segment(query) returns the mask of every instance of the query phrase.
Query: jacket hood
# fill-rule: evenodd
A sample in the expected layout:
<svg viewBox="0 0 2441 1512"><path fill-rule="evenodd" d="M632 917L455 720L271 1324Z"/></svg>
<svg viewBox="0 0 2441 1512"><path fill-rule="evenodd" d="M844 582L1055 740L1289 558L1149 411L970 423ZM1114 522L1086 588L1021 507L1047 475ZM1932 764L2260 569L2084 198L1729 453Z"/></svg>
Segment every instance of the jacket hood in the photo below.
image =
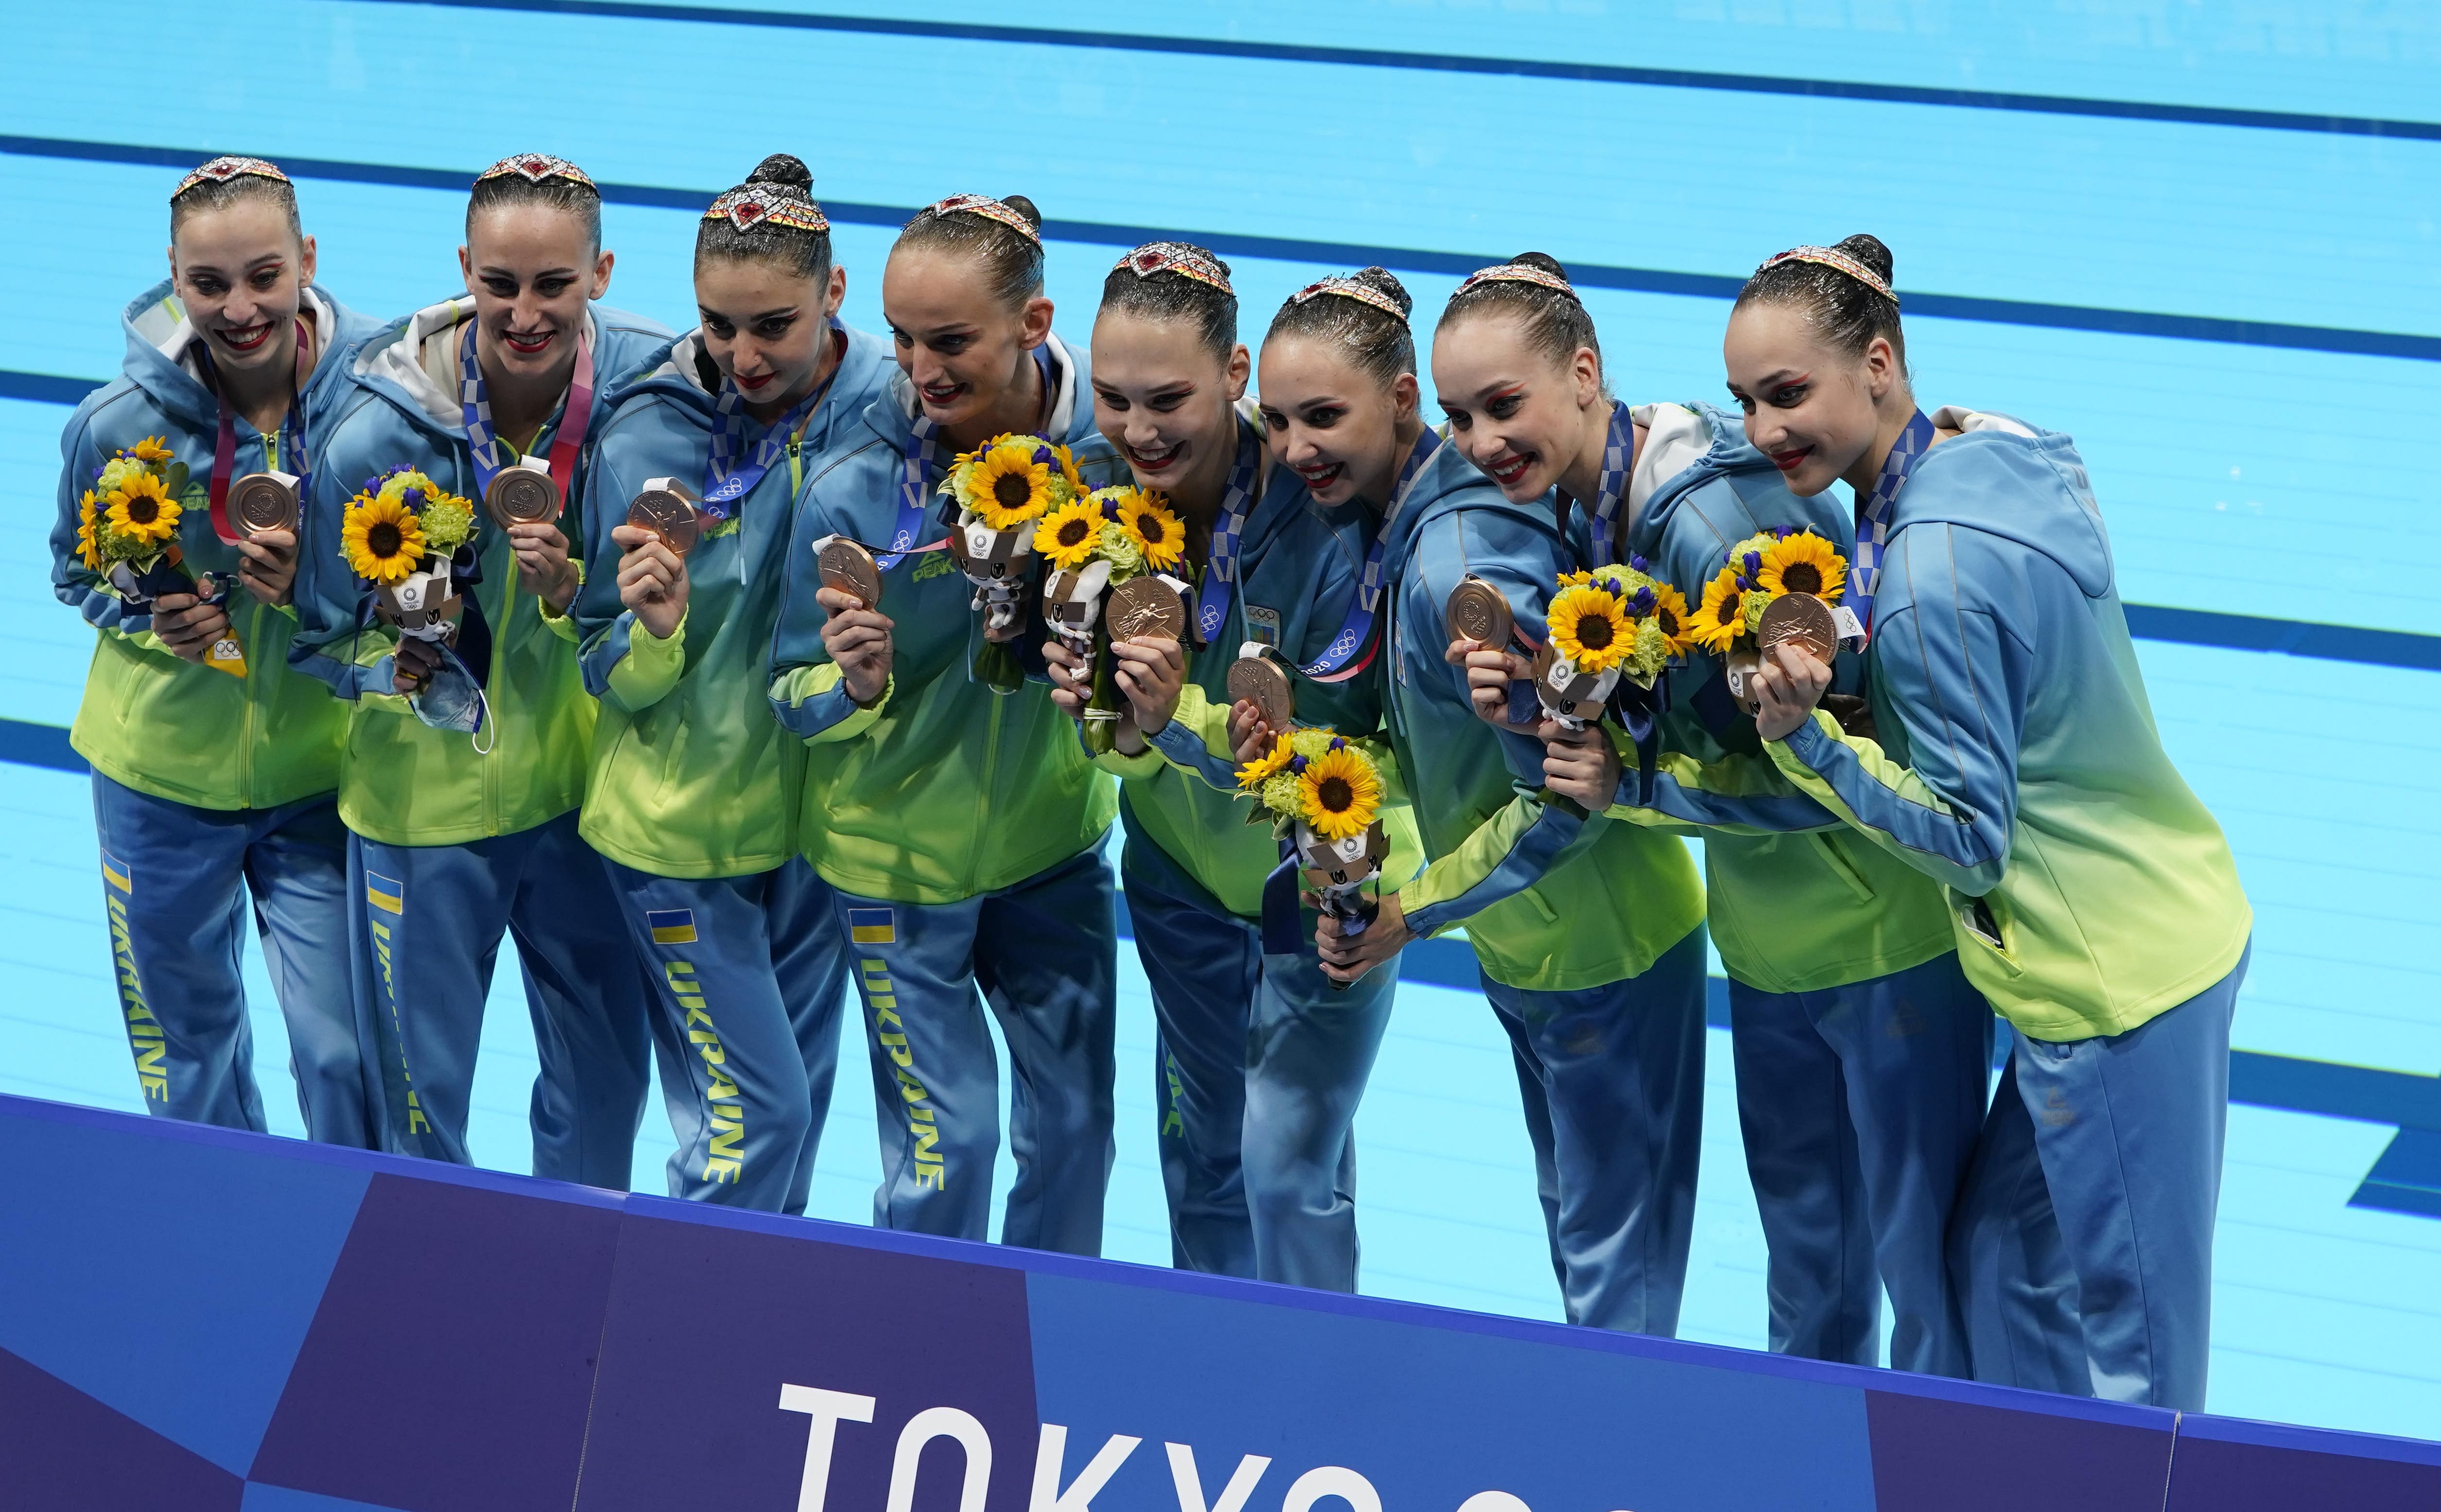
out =
<svg viewBox="0 0 2441 1512"><path fill-rule="evenodd" d="M1933 415L1936 424L1964 432L1933 447L1915 467L1900 495L1892 527L1948 522L2009 540L2054 560L2089 598L2110 590L2114 577L2107 535L2081 458L2067 434L2037 430L2007 416L1946 407Z"/></svg>
<svg viewBox="0 0 2441 1512"><path fill-rule="evenodd" d="M1664 481L1651 494L1636 515L1628 537L1636 550L1649 557L1656 556L1658 544L1666 538L1674 515L1695 493L1716 478L1745 475L1778 475L1777 466L1746 441L1740 417L1700 401L1686 401L1681 406L1694 413L1710 433L1710 444L1699 459Z"/></svg>
<svg viewBox="0 0 2441 1512"><path fill-rule="evenodd" d="M1384 581L1394 581L1423 527L1432 520L1460 508L1507 515L1551 535L1558 532L1556 515L1546 495L1522 503L1511 502L1455 444L1444 439L1418 474L1388 530L1384 554Z"/></svg>
<svg viewBox="0 0 2441 1512"><path fill-rule="evenodd" d="M170 416L205 432L218 426L218 402L202 379L197 333L173 295L173 284L166 279L128 304L121 313L126 350L121 373ZM349 349L379 328L341 305L317 284L307 287L302 299L313 314L320 348L311 384L331 372L334 355L344 364Z"/></svg>
<svg viewBox="0 0 2441 1512"><path fill-rule="evenodd" d="M461 295L426 307L392 322L364 343L348 372L356 384L381 396L424 431L443 442L462 440L462 405L454 381L446 385L435 379L424 367L423 351L425 340L475 315L473 298ZM604 409L607 398L644 367L646 354L673 344L665 327L607 307L588 305L587 331L596 364L596 415Z"/></svg>

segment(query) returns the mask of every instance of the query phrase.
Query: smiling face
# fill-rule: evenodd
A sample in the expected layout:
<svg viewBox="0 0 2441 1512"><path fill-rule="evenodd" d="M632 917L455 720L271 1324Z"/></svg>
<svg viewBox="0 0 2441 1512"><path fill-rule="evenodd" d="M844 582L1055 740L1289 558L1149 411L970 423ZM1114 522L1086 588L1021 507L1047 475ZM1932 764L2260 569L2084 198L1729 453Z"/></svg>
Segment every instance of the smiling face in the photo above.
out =
<svg viewBox="0 0 2441 1512"><path fill-rule="evenodd" d="M1396 472L1400 425L1414 421L1419 392L1414 374L1401 373L1386 387L1361 370L1336 342L1300 335L1281 335L1266 342L1261 354L1259 387L1262 412L1275 453L1304 480L1317 502L1333 506L1360 496L1384 506Z"/></svg>
<svg viewBox="0 0 2441 1512"><path fill-rule="evenodd" d="M476 306L483 355L501 374L529 382L564 375L572 369L588 302L606 294L613 264L612 253L595 248L588 223L575 214L542 204L512 203L479 210L468 222L468 243L460 249L461 271Z"/></svg>
<svg viewBox="0 0 2441 1512"><path fill-rule="evenodd" d="M1854 471L1874 447L1882 421L1876 402L1888 401L1903 380L1896 356L1886 338L1874 335L1859 356L1848 356L1824 344L1801 310L1789 304L1751 303L1736 308L1728 323L1724 351L1728 387L1745 415L1746 439L1780 467L1792 493L1810 497Z"/></svg>
<svg viewBox="0 0 2441 1512"><path fill-rule="evenodd" d="M1238 344L1224 360L1205 341L1193 319L1155 317L1126 310L1106 310L1094 329L1091 366L1097 428L1127 458L1137 486L1177 495L1183 483L1209 481L1216 494L1237 451L1237 433L1230 407L1244 394L1252 364L1246 348Z"/></svg>
<svg viewBox="0 0 2441 1512"><path fill-rule="evenodd" d="M1451 423L1451 440L1514 502L1539 498L1590 450L1597 456L1608 433L1610 406L1602 395L1600 357L1589 348L1578 348L1563 364L1530 341L1524 315L1492 311L1442 329L1436 336L1431 362L1437 398Z"/></svg>
<svg viewBox="0 0 2441 1512"><path fill-rule="evenodd" d="M194 330L202 336L214 361L226 369L247 370L287 358L293 351L293 324L315 269L316 252L314 239L293 234L284 208L267 198L249 198L181 216L169 252L174 287Z"/></svg>
<svg viewBox="0 0 2441 1512"><path fill-rule="evenodd" d="M777 259L715 257L699 261L694 275L705 350L721 372L735 383L750 412L761 420L794 404L811 392L830 353L829 317L836 313L844 295L845 270L834 265L823 279L806 278Z"/></svg>
<svg viewBox="0 0 2441 1512"><path fill-rule="evenodd" d="M980 263L948 251L918 248L892 253L883 275L882 301L898 365L911 380L924 414L953 433L992 414L1024 382L1031 352L1049 335L1053 305L1049 299L1037 295L1014 312L991 297Z"/></svg>

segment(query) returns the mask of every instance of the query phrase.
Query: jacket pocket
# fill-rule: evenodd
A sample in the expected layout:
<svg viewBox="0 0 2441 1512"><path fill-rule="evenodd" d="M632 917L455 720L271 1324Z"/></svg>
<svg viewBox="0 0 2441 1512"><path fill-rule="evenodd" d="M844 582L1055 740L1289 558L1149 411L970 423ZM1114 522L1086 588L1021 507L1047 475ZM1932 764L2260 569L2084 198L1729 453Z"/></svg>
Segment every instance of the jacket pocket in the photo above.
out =
<svg viewBox="0 0 2441 1512"><path fill-rule="evenodd" d="M1831 872L1844 883L1859 901L1871 903L1876 897L1875 890L1865 877L1844 847L1843 840L1828 831L1815 833L1810 837L1824 857Z"/></svg>
<svg viewBox="0 0 2441 1512"><path fill-rule="evenodd" d="M1944 889L1956 925L1955 933L1965 947L1985 959L2011 979L2021 977L2025 971L2014 949L2014 927L2004 900L1994 894L1978 897Z"/></svg>

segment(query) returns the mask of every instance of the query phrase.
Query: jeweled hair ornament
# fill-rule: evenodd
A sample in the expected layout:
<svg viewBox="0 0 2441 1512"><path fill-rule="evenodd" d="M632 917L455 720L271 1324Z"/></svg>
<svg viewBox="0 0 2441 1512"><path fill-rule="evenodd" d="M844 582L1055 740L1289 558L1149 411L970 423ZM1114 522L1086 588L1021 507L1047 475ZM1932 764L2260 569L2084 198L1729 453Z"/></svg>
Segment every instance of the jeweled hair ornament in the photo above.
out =
<svg viewBox="0 0 2441 1512"><path fill-rule="evenodd" d="M1482 284L1496 282L1516 282L1532 284L1554 290L1573 299L1578 298L1577 293L1565 279L1531 264L1508 263L1480 269L1469 276L1461 284L1457 292L1461 293Z"/></svg>
<svg viewBox="0 0 2441 1512"><path fill-rule="evenodd" d="M553 178L564 179L590 189L595 188L593 181L580 167L563 158L541 153L521 153L501 159L477 176L475 184L514 174L536 186Z"/></svg>
<svg viewBox="0 0 2441 1512"><path fill-rule="evenodd" d="M765 183L753 183L731 189L717 198L701 217L706 221L727 220L740 233L768 224L810 233L827 233L831 225L817 204Z"/></svg>
<svg viewBox="0 0 2441 1512"><path fill-rule="evenodd" d="M184 176L173 190L171 198L173 202L190 190L205 183L224 184L242 176L260 177L284 184L291 182L286 174L275 165L260 158L224 155L200 166Z"/></svg>
<svg viewBox="0 0 2441 1512"><path fill-rule="evenodd" d="M1290 302L1300 305L1324 296L1337 296L1367 304L1387 314L1403 324L1409 318L1389 295L1359 279L1333 276L1308 285L1292 296Z"/></svg>
<svg viewBox="0 0 2441 1512"><path fill-rule="evenodd" d="M1759 274L1786 261L1803 261L1830 267L1848 275L1894 305L1899 303L1898 297L1884 279L1860 261L1835 248L1808 245L1790 249L1769 259L1755 271Z"/></svg>
<svg viewBox="0 0 2441 1512"><path fill-rule="evenodd" d="M1014 229L1038 244L1040 241L1040 232L1023 215L1000 200L977 194L964 193L948 197L928 207L930 213L940 216L955 213L974 214L998 222Z"/></svg>
<svg viewBox="0 0 2441 1512"><path fill-rule="evenodd" d="M1191 245L1173 242L1157 242L1141 245L1119 259L1112 270L1125 269L1143 279L1165 272L1172 272L1235 296L1221 264Z"/></svg>

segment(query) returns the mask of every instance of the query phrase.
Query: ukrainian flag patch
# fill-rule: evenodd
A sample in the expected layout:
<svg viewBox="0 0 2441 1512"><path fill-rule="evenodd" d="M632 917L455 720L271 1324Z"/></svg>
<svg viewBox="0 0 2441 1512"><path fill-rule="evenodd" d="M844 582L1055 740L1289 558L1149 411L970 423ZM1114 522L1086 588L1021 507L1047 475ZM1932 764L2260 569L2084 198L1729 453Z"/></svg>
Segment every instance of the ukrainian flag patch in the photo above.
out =
<svg viewBox="0 0 2441 1512"><path fill-rule="evenodd" d="M123 893L132 894L132 873L130 869L105 850L100 855L106 883Z"/></svg>
<svg viewBox="0 0 2441 1512"><path fill-rule="evenodd" d="M403 914L403 883L368 871L366 874L367 900L370 905L396 914Z"/></svg>
<svg viewBox="0 0 2441 1512"><path fill-rule="evenodd" d="M654 944L662 945L688 945L697 943L697 934L692 909L647 910L646 921Z"/></svg>
<svg viewBox="0 0 2441 1512"><path fill-rule="evenodd" d="M890 908L851 908L847 912L852 944L884 945L895 944L895 909Z"/></svg>

